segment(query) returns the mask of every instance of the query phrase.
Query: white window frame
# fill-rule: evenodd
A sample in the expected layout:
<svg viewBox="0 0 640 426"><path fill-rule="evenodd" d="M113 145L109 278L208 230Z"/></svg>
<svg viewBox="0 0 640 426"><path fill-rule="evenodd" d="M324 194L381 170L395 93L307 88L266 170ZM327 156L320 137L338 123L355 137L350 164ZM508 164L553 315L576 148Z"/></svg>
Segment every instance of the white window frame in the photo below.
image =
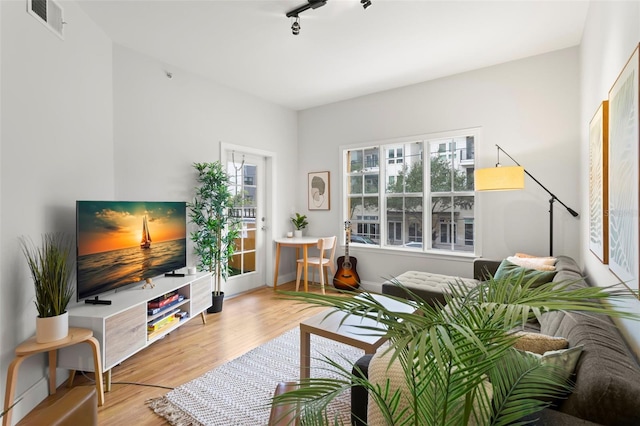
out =
<svg viewBox="0 0 640 426"><path fill-rule="evenodd" d="M472 221L473 225L473 251L456 250L444 250L431 247L431 238L432 220L430 212L432 203L429 188L423 188L423 193L422 248L385 245L388 236L387 199L385 192L389 179L386 173L388 159L384 154L384 147L395 144L402 144L416 142L422 142L422 162L424 167L423 176L430 176L429 143L444 139L465 136L474 136L474 152L479 152L478 148L482 142L482 129L477 127L398 138L339 146L341 191L340 200L343 217L349 217L349 204L347 199L349 180L346 174L347 158L347 152L353 150L378 148L378 184L378 212L377 225L379 229L379 244L374 245L353 243L360 247L364 247L372 249L398 250L437 255L468 257L476 257L482 255L480 250L482 240L480 230L480 205L479 198L474 190L454 192L457 196L466 194L474 197L474 201ZM460 245L465 245L467 241L464 235L458 235L457 239ZM464 220L457 228L465 232ZM478 158L474 156L474 168L478 168ZM440 223L433 224L439 227ZM403 159L405 154L403 149Z"/></svg>

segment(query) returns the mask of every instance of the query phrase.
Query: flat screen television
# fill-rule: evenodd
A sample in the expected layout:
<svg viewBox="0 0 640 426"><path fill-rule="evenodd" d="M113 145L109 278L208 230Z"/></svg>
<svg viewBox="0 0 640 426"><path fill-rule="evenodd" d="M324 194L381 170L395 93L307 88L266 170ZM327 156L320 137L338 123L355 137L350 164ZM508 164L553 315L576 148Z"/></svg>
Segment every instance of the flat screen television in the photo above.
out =
<svg viewBox="0 0 640 426"><path fill-rule="evenodd" d="M186 266L186 202L83 201L76 201L77 282L77 297L78 301L168 273L173 272Z"/></svg>

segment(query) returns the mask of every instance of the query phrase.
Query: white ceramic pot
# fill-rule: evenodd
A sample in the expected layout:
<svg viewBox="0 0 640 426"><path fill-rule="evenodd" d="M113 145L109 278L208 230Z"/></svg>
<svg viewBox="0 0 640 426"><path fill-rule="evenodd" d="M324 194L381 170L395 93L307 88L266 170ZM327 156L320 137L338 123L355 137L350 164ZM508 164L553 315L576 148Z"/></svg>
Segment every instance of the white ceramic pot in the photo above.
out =
<svg viewBox="0 0 640 426"><path fill-rule="evenodd" d="M64 314L53 317L42 318L38 317L36 319L36 343L46 343L60 340L67 337L69 331L68 312L65 312Z"/></svg>
<svg viewBox="0 0 640 426"><path fill-rule="evenodd" d="M294 233L294 237L298 238L302 237L302 230L295 230Z"/></svg>

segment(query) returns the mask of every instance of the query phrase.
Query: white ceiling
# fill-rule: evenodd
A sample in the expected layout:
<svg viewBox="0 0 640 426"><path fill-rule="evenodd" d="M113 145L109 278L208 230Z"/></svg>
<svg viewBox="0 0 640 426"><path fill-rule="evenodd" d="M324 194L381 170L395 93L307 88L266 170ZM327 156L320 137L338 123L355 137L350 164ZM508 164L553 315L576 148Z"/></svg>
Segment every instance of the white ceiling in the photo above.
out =
<svg viewBox="0 0 640 426"><path fill-rule="evenodd" d="M291 34L291 21L285 13L307 2L304 0L145 0L78 0L79 5L116 43L154 57L167 64L208 77L215 81L295 110L299 110L424 81L577 45L581 39L589 1L573 0L528 1L506 0L497 1L375 0L365 11L358 0L329 0L324 7L308 10L300 14L301 31L297 37Z"/></svg>

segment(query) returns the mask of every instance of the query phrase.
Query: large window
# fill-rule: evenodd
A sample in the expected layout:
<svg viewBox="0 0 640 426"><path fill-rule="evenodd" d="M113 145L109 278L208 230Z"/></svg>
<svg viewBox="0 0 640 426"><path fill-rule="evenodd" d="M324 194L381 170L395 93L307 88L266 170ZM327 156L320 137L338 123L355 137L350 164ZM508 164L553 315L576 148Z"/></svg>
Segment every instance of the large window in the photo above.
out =
<svg viewBox="0 0 640 426"><path fill-rule="evenodd" d="M474 221L474 190L473 173L475 165L474 152L478 137L478 128L434 136L427 136L374 146L344 149L345 212L352 224L352 242L387 247L396 247L419 251L473 252L476 244Z"/></svg>

